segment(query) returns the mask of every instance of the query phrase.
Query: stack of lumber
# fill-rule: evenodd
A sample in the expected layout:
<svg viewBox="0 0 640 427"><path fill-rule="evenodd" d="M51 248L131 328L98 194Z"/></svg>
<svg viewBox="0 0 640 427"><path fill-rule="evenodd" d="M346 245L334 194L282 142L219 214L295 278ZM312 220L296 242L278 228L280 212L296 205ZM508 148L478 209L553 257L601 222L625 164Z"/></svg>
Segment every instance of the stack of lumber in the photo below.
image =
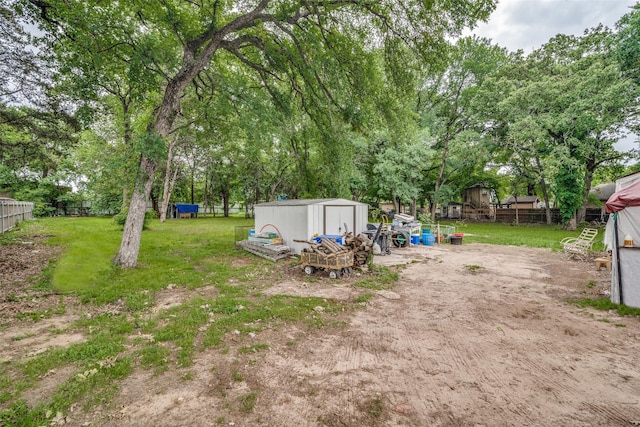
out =
<svg viewBox="0 0 640 427"><path fill-rule="evenodd" d="M281 237L280 239L277 234L273 233L260 233L262 234L257 234L249 236L248 239L249 241L263 243L265 244L282 245L283 241Z"/></svg>
<svg viewBox="0 0 640 427"><path fill-rule="evenodd" d="M249 252L275 262L280 259L288 257L290 253L290 247L280 244L271 244L248 240L244 240L237 243L240 246L245 250Z"/></svg>
<svg viewBox="0 0 640 427"><path fill-rule="evenodd" d="M354 234L350 232L345 235L345 246L351 250L354 254L354 267L365 265L369 256L372 252L373 242L369 237L364 234L359 234L356 236L352 235Z"/></svg>

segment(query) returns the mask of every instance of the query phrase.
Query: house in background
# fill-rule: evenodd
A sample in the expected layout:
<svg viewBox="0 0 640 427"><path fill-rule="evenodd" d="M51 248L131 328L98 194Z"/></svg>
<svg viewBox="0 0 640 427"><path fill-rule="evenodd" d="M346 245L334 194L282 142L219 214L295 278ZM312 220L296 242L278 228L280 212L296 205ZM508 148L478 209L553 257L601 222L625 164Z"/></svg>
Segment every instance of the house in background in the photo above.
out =
<svg viewBox="0 0 640 427"><path fill-rule="evenodd" d="M480 183L467 188L463 194L463 200L462 217L466 219L475 220L487 220L493 218L493 209L492 205L493 201L493 190Z"/></svg>
<svg viewBox="0 0 640 427"><path fill-rule="evenodd" d="M540 199L536 196L511 196L504 200L503 200L501 204L503 208L518 209L535 209L540 207L541 205Z"/></svg>
<svg viewBox="0 0 640 427"><path fill-rule="evenodd" d="M462 219L462 212L463 204L458 202L450 202L445 206L441 207L442 214L441 215L442 218L453 219Z"/></svg>

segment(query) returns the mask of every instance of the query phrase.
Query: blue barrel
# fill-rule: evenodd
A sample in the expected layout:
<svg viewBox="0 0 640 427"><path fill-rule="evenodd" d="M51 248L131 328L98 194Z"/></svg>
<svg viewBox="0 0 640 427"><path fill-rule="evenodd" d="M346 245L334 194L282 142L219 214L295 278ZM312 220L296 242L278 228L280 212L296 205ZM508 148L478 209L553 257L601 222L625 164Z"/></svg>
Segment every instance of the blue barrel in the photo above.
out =
<svg viewBox="0 0 640 427"><path fill-rule="evenodd" d="M250 229L248 235L251 236L255 235L255 229Z"/></svg>
<svg viewBox="0 0 640 427"><path fill-rule="evenodd" d="M415 245L419 245L420 243L420 236L418 235L411 235L411 244Z"/></svg>
<svg viewBox="0 0 640 427"><path fill-rule="evenodd" d="M425 245L429 246L433 246L435 242L435 235L433 234L427 233L423 233L422 236L422 243Z"/></svg>

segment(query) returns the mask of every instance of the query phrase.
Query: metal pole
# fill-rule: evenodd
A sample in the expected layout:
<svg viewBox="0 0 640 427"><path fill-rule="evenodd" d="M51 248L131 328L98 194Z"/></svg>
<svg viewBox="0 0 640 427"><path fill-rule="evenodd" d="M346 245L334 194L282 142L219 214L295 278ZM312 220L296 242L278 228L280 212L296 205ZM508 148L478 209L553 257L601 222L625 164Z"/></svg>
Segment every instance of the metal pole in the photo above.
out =
<svg viewBox="0 0 640 427"><path fill-rule="evenodd" d="M620 299L620 304L624 304L623 301L623 296L622 281L621 270L620 253L619 248L618 225L618 213L614 213L614 242L616 253L617 266L616 266L618 274L618 287Z"/></svg>

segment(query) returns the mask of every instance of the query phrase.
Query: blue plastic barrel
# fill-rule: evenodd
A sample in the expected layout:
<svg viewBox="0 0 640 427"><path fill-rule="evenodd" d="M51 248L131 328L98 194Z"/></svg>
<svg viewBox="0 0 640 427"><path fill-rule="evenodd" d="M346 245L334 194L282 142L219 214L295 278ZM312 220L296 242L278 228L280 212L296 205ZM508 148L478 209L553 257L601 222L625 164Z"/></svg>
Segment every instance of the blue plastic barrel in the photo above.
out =
<svg viewBox="0 0 640 427"><path fill-rule="evenodd" d="M248 235L251 236L255 235L255 229L250 229Z"/></svg>
<svg viewBox="0 0 640 427"><path fill-rule="evenodd" d="M415 245L419 245L420 243L420 236L418 235L411 235L411 244Z"/></svg>
<svg viewBox="0 0 640 427"><path fill-rule="evenodd" d="M430 246L434 245L435 241L435 235L433 234L427 233L423 233L422 236L422 243L425 245Z"/></svg>

